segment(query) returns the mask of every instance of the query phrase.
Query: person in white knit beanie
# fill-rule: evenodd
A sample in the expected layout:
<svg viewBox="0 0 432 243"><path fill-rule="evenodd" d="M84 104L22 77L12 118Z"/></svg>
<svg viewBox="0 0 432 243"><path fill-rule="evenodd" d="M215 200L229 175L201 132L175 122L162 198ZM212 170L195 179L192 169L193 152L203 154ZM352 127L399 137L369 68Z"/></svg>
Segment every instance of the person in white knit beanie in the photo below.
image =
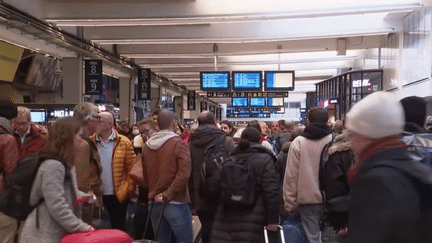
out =
<svg viewBox="0 0 432 243"><path fill-rule="evenodd" d="M420 206L420 194L409 175L418 176L432 174L432 169L413 160L407 154L407 148L402 139L405 120L404 111L400 102L392 94L384 92L377 92L369 95L352 107L346 118L346 127L348 131L352 147L358 159L357 163L348 173L348 178L350 189L349 219L347 241L353 243L376 242L412 242L431 242L429 230L420 230L425 227L431 227L432 223L423 221L421 216L425 214ZM418 179L423 182L429 178Z"/></svg>

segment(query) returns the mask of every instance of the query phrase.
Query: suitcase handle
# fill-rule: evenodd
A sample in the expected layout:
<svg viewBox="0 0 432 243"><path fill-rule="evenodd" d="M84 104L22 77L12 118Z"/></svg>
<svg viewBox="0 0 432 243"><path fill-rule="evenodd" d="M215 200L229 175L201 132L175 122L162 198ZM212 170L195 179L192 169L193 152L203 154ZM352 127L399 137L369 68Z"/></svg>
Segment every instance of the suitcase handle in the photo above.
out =
<svg viewBox="0 0 432 243"><path fill-rule="evenodd" d="M163 214L167 201L168 200L164 199L162 206L161 212L159 216L159 219L157 224L157 228L155 229L154 230L154 235L156 241L159 231L160 225L163 215ZM146 220L146 223L144 233L144 237L147 231L150 220L151 215L155 201L153 200L152 199L150 206L150 208L148 216Z"/></svg>
<svg viewBox="0 0 432 243"><path fill-rule="evenodd" d="M284 243L285 243L285 238L283 230L283 227L279 225L278 226L281 239L281 242ZM267 226L265 226L264 229L264 233L265 243L269 243L268 236Z"/></svg>

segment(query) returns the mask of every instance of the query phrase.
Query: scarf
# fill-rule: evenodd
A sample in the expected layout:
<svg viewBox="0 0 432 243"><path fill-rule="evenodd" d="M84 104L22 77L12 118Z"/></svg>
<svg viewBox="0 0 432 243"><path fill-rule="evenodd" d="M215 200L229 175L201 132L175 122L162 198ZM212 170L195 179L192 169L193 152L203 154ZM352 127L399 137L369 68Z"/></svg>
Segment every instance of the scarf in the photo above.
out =
<svg viewBox="0 0 432 243"><path fill-rule="evenodd" d="M348 173L348 180L351 184L355 182L359 173L364 166L367 161L376 155L382 152L392 149L396 148L400 148L407 145L405 145L400 136L390 136L392 137L387 137L380 139L374 141L370 144L359 154L357 163Z"/></svg>
<svg viewBox="0 0 432 243"><path fill-rule="evenodd" d="M326 136L332 132L332 129L327 124L323 123L314 122L309 124L308 124L304 130L303 134L301 135L309 139L320 139Z"/></svg>

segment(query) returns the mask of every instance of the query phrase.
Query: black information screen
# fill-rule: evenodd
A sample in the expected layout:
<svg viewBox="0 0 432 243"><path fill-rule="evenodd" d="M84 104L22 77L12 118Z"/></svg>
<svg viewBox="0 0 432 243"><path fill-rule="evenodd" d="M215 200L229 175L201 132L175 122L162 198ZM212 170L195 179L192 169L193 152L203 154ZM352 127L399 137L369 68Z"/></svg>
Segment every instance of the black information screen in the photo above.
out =
<svg viewBox="0 0 432 243"><path fill-rule="evenodd" d="M253 107L265 107L266 105L266 98L262 97L254 97L250 98L250 106Z"/></svg>
<svg viewBox="0 0 432 243"><path fill-rule="evenodd" d="M229 81L230 79L229 72L202 72L200 73L201 79L201 89L204 90L222 90L228 91L230 88Z"/></svg>
<svg viewBox="0 0 432 243"><path fill-rule="evenodd" d="M262 73L260 72L233 72L233 84L234 90L261 90L261 85Z"/></svg>

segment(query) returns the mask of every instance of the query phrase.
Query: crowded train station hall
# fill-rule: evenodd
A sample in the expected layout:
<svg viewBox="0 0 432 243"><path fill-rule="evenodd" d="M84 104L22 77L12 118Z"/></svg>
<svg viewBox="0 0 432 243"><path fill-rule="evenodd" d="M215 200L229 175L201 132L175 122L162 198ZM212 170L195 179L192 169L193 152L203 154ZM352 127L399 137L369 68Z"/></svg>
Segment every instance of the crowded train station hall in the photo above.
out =
<svg viewBox="0 0 432 243"><path fill-rule="evenodd" d="M432 243L432 0L121 0L0 0L0 243L299 243Z"/></svg>

